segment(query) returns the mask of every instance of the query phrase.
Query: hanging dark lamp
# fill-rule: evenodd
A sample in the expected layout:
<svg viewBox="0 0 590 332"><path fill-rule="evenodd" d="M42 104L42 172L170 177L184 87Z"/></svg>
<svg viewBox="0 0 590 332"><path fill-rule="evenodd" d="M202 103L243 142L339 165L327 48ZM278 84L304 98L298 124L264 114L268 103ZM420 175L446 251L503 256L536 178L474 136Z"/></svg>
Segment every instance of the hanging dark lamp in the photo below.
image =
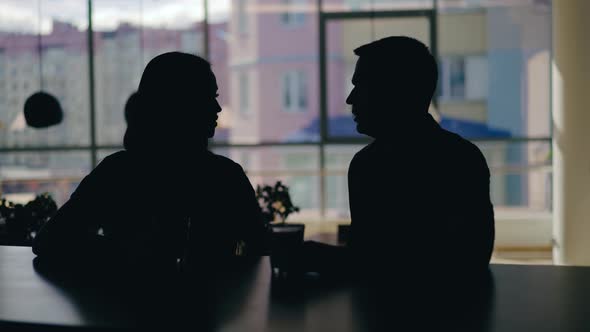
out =
<svg viewBox="0 0 590 332"><path fill-rule="evenodd" d="M47 92L43 91L43 67L42 46L41 23L41 0L38 0L39 29L37 41L38 41L37 47L39 59L39 74L40 90L34 93L25 101L24 108L24 114L25 120L28 126L34 128L47 128L61 123L63 119L63 111L59 102L54 96Z"/></svg>

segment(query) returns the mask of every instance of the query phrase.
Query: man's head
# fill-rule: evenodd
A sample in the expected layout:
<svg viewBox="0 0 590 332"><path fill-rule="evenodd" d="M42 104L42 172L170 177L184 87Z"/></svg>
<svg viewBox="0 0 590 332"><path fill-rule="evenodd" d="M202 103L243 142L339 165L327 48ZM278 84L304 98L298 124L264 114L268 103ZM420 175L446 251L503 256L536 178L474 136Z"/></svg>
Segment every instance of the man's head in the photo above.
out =
<svg viewBox="0 0 590 332"><path fill-rule="evenodd" d="M438 73L436 61L426 46L422 43L412 38L401 36L394 36L378 40L355 49L355 54L359 56L352 81L354 87L346 101L350 105L357 124L357 130L361 133L374 137L381 136L386 133L410 126L426 114L437 85Z"/></svg>
<svg viewBox="0 0 590 332"><path fill-rule="evenodd" d="M148 144L153 144L148 136L153 137L156 141L169 147L188 148L201 144L214 135L217 118L221 108L216 99L217 95L217 84L209 62L195 55L177 52L172 52L159 55L150 61L147 65L142 76L136 96L137 111L128 120L129 128L138 133L138 139L136 143L141 144L143 140Z"/></svg>

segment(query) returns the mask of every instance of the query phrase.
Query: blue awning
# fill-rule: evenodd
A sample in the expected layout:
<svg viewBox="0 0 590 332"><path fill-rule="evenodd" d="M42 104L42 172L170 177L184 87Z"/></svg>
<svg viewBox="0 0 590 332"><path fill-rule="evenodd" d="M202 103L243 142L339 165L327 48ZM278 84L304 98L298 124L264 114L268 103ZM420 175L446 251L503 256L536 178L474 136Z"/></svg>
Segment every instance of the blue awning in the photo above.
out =
<svg viewBox="0 0 590 332"><path fill-rule="evenodd" d="M452 132L456 133L465 138L506 138L511 137L510 131L502 129L490 127L488 124L469 120L443 116L440 122L441 127ZM356 125L349 115L342 115L330 117L328 127L330 137L360 138L365 136L356 132ZM319 118L315 118L310 124L302 129L296 131L288 136L285 140L287 142L316 142L320 140L320 123Z"/></svg>
<svg viewBox="0 0 590 332"><path fill-rule="evenodd" d="M474 121L443 116L440 122L441 127L449 131L456 133L465 138L507 138L511 137L511 133L508 130L491 127L486 123L478 122Z"/></svg>

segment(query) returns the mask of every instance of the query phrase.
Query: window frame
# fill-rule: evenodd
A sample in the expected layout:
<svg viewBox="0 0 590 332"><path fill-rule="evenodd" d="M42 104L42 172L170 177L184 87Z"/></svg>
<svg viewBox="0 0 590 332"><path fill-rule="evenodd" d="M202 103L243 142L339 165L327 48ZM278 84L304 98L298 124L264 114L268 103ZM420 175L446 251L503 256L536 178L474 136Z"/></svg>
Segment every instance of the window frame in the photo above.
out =
<svg viewBox="0 0 590 332"><path fill-rule="evenodd" d="M121 149L121 145L98 144L96 135L97 127L95 97L94 48L93 35L95 31L92 22L92 16L93 0L88 0L86 3L88 16L87 16L88 67L90 116L89 123L90 144L77 144L42 146L35 145L27 146L0 147L0 153L25 152L89 152L91 160L89 167L93 168L98 164L98 155L104 151L111 151ZM326 178L331 175L326 159L327 147L339 145L361 145L369 143L371 139L359 138L350 138L338 139L328 136L326 107L321 99L325 97L325 89L320 88L320 119L321 131L319 141L309 142L263 142L248 144L234 144L214 142L209 145L211 149L227 147L234 148L305 146L313 146L318 148L319 168L311 173L318 176L320 192L318 196L320 200L320 212L321 218L325 218L326 202ZM326 19L352 19L356 17L389 17L393 12L389 11L385 12L376 11L366 12L333 12L322 9L322 0L316 0L318 4L314 13L318 15L319 31L318 41L320 46L318 51L320 71L326 64L326 40L324 35ZM473 142L504 142L508 143L527 142L552 142L551 132L548 136L536 137L515 137L504 139L470 138ZM436 20L438 15L436 6L432 10L402 11L394 11L399 16L420 14L425 15L432 15L433 24L430 32L431 36L437 36ZM13 82L18 68L8 65L2 68L2 75L6 78L4 86L7 91L10 87L9 81ZM305 12L295 12L301 16L297 24L282 24L286 27L296 27L305 25L307 20L313 17ZM305 90L307 110L313 101L309 100L309 84L307 80ZM205 14L204 25L205 37L209 32L209 24ZM206 36L203 40L203 50L209 50L209 41ZM207 14L209 0L203 0L203 8ZM434 37L432 47L435 51L437 39ZM296 1L297 4L307 4L308 0ZM247 18L245 23L246 31L251 22ZM246 12L247 1L241 0ZM248 14L244 13L245 17L248 18Z"/></svg>

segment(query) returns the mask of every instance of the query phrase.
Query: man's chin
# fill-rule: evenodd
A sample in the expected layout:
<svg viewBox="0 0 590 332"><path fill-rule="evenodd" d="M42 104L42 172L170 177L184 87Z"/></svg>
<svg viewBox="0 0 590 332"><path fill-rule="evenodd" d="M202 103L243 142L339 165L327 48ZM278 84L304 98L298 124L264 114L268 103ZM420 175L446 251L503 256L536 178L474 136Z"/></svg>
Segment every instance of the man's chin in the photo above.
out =
<svg viewBox="0 0 590 332"><path fill-rule="evenodd" d="M367 134L364 127L360 124L358 123L357 122L356 129L358 133L366 135Z"/></svg>
<svg viewBox="0 0 590 332"><path fill-rule="evenodd" d="M363 135L369 136L370 137L375 137L372 131L361 125L357 123L356 128L357 132Z"/></svg>
<svg viewBox="0 0 590 332"><path fill-rule="evenodd" d="M212 126L207 129L208 138L213 138L214 134L215 136L216 127L218 126L214 125L216 126Z"/></svg>

